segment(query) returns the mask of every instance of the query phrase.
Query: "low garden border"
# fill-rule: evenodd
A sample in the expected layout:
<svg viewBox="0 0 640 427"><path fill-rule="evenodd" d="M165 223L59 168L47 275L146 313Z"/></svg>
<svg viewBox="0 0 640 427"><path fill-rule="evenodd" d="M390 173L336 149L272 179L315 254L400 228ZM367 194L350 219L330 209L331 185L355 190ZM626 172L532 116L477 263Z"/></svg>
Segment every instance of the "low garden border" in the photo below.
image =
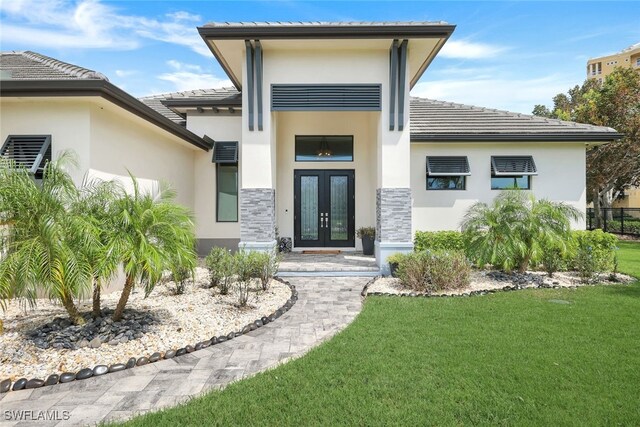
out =
<svg viewBox="0 0 640 427"><path fill-rule="evenodd" d="M513 285L507 285L501 288L478 290L457 294L436 294L425 292L408 292L402 293L380 292L368 292L368 287L382 276L377 276L365 284L361 293L361 297L374 296L399 297L413 297L432 298L455 297L463 297L478 296L502 292L531 289L575 289L579 287L590 286L596 286L600 284L596 283L586 283L578 285L562 286L558 285L538 284L530 284L522 286L517 284Z"/></svg>
<svg viewBox="0 0 640 427"><path fill-rule="evenodd" d="M125 363L120 363L109 365L97 365L92 368L84 368L76 372L65 372L61 374L51 374L44 380L37 378L30 379L21 378L12 383L11 379L0 380L0 394L12 391L17 391L25 389L35 389L45 386L49 386L101 376L110 373L131 369L137 366L142 366L165 359L170 359L194 352L235 338L257 329L276 320L293 307L298 299L298 292L292 283L275 276L273 279L288 286L291 291L291 296L283 305L268 316L264 316L245 326L239 331L230 332L226 335L214 336L207 340L203 341L177 349L170 349L163 353L158 351L148 356L142 356L138 358L132 357Z"/></svg>

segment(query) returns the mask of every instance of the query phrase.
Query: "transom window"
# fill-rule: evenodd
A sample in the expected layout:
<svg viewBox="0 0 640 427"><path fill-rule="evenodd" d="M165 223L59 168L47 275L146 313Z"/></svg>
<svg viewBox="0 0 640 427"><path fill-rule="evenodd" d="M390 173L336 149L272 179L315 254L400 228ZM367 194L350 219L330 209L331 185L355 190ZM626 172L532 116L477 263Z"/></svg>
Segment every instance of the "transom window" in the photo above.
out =
<svg viewBox="0 0 640 427"><path fill-rule="evenodd" d="M466 190L466 177L470 175L470 170L467 156L427 156L426 160L427 164L427 190Z"/></svg>
<svg viewBox="0 0 640 427"><path fill-rule="evenodd" d="M537 169L532 156L491 156L491 190L514 189L531 189L531 176L537 175Z"/></svg>
<svg viewBox="0 0 640 427"><path fill-rule="evenodd" d="M353 161L353 136L303 136L297 135L295 138L295 162L349 162Z"/></svg>

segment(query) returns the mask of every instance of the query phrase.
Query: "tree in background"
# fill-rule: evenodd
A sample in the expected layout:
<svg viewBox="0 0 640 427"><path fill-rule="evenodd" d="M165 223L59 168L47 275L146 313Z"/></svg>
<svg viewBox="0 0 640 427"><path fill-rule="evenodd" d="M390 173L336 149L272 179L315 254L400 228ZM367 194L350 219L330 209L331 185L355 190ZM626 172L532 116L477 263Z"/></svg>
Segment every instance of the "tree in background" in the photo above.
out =
<svg viewBox="0 0 640 427"><path fill-rule="evenodd" d="M590 147L587 152L587 178L588 200L594 203L596 215L596 226L600 226L602 219L599 207L611 207L612 202L627 188L640 185L640 73L630 68L618 67L601 84L595 80L587 80L580 86L576 86L564 94L558 94L553 98L554 106L552 111L542 105L535 105L533 114L540 116L615 128L619 132L624 135L622 139L607 144Z"/></svg>

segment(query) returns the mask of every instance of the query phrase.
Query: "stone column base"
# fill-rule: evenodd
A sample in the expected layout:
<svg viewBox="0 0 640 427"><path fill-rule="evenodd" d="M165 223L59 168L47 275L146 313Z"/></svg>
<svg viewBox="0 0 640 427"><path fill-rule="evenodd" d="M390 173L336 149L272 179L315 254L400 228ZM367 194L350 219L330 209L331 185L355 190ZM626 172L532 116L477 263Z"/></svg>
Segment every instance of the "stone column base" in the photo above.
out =
<svg viewBox="0 0 640 427"><path fill-rule="evenodd" d="M414 248L413 242L382 242L375 240L375 249L376 263L380 268L383 275L390 275L390 269L386 258L395 253L410 253Z"/></svg>

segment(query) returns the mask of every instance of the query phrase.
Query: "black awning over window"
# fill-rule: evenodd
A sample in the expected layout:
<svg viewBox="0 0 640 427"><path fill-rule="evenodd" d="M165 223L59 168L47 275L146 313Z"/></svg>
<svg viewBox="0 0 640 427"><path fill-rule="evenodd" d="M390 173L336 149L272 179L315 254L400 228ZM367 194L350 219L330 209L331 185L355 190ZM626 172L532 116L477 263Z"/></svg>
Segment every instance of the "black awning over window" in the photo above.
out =
<svg viewBox="0 0 640 427"><path fill-rule="evenodd" d="M238 141L216 141L214 145L212 163L230 164L234 164L238 162Z"/></svg>
<svg viewBox="0 0 640 427"><path fill-rule="evenodd" d="M9 135L0 150L0 156L14 160L17 164L26 168L33 174L41 174L47 161L51 161L51 135Z"/></svg>
<svg viewBox="0 0 640 427"><path fill-rule="evenodd" d="M432 176L466 176L470 175L470 169L467 156L426 156L427 166L427 175Z"/></svg>
<svg viewBox="0 0 640 427"><path fill-rule="evenodd" d="M526 175L537 175L537 169L532 156L491 156L491 172L493 176Z"/></svg>

